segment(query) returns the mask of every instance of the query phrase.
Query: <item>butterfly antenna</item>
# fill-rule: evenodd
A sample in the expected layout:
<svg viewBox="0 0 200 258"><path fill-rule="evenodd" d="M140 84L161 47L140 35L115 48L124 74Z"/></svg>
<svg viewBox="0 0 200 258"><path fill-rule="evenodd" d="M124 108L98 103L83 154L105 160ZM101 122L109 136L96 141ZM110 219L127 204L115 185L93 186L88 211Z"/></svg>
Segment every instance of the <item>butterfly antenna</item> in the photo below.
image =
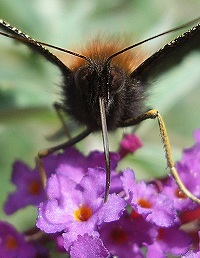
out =
<svg viewBox="0 0 200 258"><path fill-rule="evenodd" d="M194 24L197 22L200 22L200 17L199 17L195 19L182 25L166 31L162 33L158 34L147 39L141 41L137 43L123 49L115 53L109 57L107 59L105 63L105 66L115 57L127 51L145 43L151 40L162 36L168 34L172 32L174 32Z"/></svg>

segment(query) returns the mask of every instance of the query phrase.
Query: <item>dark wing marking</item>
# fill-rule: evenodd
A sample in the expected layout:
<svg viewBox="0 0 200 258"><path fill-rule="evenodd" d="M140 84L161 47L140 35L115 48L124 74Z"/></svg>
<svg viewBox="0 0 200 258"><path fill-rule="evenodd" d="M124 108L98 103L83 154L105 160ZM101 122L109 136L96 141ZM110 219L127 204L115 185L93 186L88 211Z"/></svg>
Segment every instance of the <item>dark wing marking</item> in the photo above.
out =
<svg viewBox="0 0 200 258"><path fill-rule="evenodd" d="M174 66L179 64L183 60L186 55L195 50L200 50L200 23L186 32L182 35L176 38L167 44L165 46L148 58L131 73L131 78L134 78L136 81L140 81L148 83L150 80L154 79L161 74Z"/></svg>
<svg viewBox="0 0 200 258"><path fill-rule="evenodd" d="M35 40L29 36L22 32L16 28L12 26L8 23L0 19L0 28L5 31L12 35L16 36L16 40L20 41L20 38L25 39L27 40L21 41L21 42L30 48L34 50L43 56L47 60L58 67L65 75L70 75L72 71L53 54L47 49L40 44Z"/></svg>

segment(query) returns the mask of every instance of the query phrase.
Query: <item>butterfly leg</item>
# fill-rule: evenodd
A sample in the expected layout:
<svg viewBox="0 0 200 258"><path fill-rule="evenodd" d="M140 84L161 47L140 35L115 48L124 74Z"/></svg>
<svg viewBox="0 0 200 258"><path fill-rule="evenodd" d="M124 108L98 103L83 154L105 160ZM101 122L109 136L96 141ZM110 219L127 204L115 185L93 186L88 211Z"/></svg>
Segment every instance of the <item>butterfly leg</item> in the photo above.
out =
<svg viewBox="0 0 200 258"><path fill-rule="evenodd" d="M39 151L38 156L38 164L41 176L42 182L45 187L46 184L46 174L42 160L42 158L43 158L59 150L64 149L73 145L77 143L86 137L91 133L91 130L89 129L85 129L84 131L73 138L72 138L65 142L61 144L51 147L50 148Z"/></svg>
<svg viewBox="0 0 200 258"><path fill-rule="evenodd" d="M170 171L176 182L180 190L189 198L193 201L199 204L200 204L200 199L199 199L190 192L185 186L180 178L176 169L174 165L169 139L167 132L166 127L163 120L161 116L157 110L152 109L135 118L129 119L125 121L123 121L120 125L120 127L125 127L133 125L136 125L145 120L149 119L153 119L157 118L161 137L162 142L164 149L167 162L167 166L170 170Z"/></svg>
<svg viewBox="0 0 200 258"><path fill-rule="evenodd" d="M70 132L70 131L66 123L63 113L63 108L61 104L56 102L53 105L54 108L62 124L64 131L64 132L68 139L71 139L72 138Z"/></svg>

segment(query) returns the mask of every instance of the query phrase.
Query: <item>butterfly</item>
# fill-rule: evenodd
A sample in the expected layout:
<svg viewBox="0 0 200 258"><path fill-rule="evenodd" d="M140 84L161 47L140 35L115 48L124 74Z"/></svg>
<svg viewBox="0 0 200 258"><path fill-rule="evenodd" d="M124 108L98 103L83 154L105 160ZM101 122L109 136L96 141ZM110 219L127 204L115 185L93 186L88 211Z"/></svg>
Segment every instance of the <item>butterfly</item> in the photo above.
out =
<svg viewBox="0 0 200 258"><path fill-rule="evenodd" d="M62 102L54 105L57 111L65 112L80 124L86 126L85 130L73 138L61 144L39 152L39 160L48 155L58 150L63 149L75 144L94 132L98 131L102 132L106 169L106 184L104 200L106 202L108 197L110 186L110 156L109 149L108 132L120 128L138 125L141 122L148 119L157 119L164 148L167 164L181 191L194 201L200 203L200 200L191 194L182 183L174 166L169 140L164 122L157 109L148 109L145 102L146 98L146 93L152 81L165 72L182 61L186 55L192 51L200 49L200 23L193 27L182 35L174 39L152 55L136 67L131 66L133 57L129 51L135 47L154 38L190 25L200 20L200 18L176 28L165 32L125 48L120 48L117 42L101 42L99 39L91 43L86 51L82 54L74 52L44 43L35 40L3 20L0 20L0 28L7 33L0 32L1 35L12 38L21 42L42 56L60 69L63 78L62 91ZM77 61L73 64L73 68L68 67L56 56L48 50L45 46L56 49L77 57ZM43 163L40 163L41 168Z"/></svg>

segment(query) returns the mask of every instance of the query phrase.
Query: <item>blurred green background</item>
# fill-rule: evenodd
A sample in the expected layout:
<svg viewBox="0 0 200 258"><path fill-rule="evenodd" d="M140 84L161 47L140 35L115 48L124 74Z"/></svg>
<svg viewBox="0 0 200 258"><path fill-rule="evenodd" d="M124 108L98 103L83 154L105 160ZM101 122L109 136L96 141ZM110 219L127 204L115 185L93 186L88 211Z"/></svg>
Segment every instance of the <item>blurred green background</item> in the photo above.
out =
<svg viewBox="0 0 200 258"><path fill-rule="evenodd" d="M33 0L22 0L14 1L0 0L0 16L14 26L40 41L73 50L84 45L87 40L93 38L100 33L107 35L125 35L133 43L157 34L200 16L200 0L174 0L162 1L150 0L146 1L136 0L102 0L98 1L92 0ZM46 138L60 128L60 122L52 107L52 103L59 98L59 85L62 81L59 71L52 65L19 43L0 35L0 167L0 174L1 204L5 201L6 195L13 187L9 182L13 160L20 159L27 162L30 166L34 166L34 158L39 150L63 141L64 139L54 142L49 142ZM200 93L200 53L194 53L185 59L183 63L153 83L151 93L147 102L149 107L158 109L163 116L167 127L175 160L181 157L182 148L190 146L193 142L192 133L194 129L200 127L200 105L199 101ZM129 166L134 169L138 178L150 178L157 175L165 174L166 163L159 136L157 121L147 121L142 124L137 131L145 146L122 164L122 168ZM14 223L21 229L25 229L29 223L34 224L33 217L36 213L31 207L6 219ZM184 31L180 31L157 39L141 46L147 57L157 50L170 40ZM89 137L79 144L78 148L87 152L96 149L102 149L101 135L96 134ZM129 131L125 129L117 131L114 136L110 135L111 150L116 150L116 134L120 142L122 134ZM0 219L5 218L4 214L0 211Z"/></svg>

